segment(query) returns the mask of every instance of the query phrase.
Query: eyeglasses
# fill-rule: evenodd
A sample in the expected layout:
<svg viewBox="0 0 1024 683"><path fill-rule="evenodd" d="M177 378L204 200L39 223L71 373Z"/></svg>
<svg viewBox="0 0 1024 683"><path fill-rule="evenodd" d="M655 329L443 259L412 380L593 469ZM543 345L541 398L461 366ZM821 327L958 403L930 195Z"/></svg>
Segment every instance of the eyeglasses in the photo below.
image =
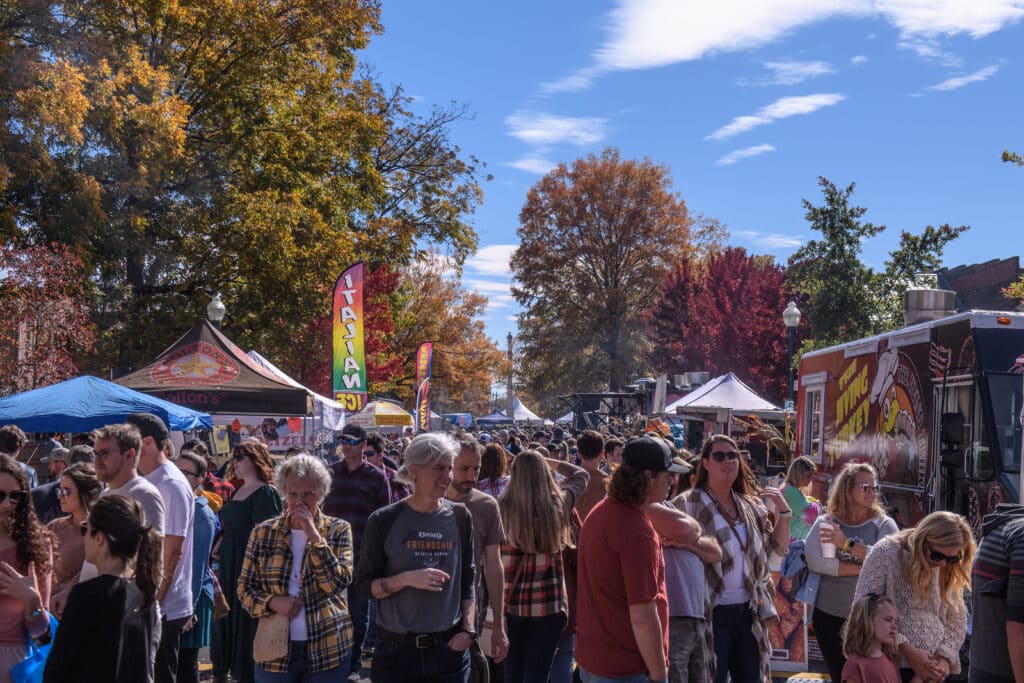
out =
<svg viewBox="0 0 1024 683"><path fill-rule="evenodd" d="M180 470L183 475L194 477L198 477L201 476L197 473L182 469Z"/></svg>
<svg viewBox="0 0 1024 683"><path fill-rule="evenodd" d="M232 457L233 462L234 461L238 461L244 459L249 456L245 455L247 454L239 453L235 453Z"/></svg>
<svg viewBox="0 0 1024 683"><path fill-rule="evenodd" d="M114 453L120 453L124 452L120 449L112 450L103 449L105 450L94 450L93 453L95 459L104 460Z"/></svg>
<svg viewBox="0 0 1024 683"><path fill-rule="evenodd" d="M712 451L709 455L714 461L720 463L726 460L733 461L738 460L739 456L738 451L728 451L724 452L720 451Z"/></svg>
<svg viewBox="0 0 1024 683"><path fill-rule="evenodd" d="M950 565L960 562L963 558L962 552L952 556L946 555L935 550L929 544L929 556L932 562L944 562Z"/></svg>
<svg viewBox="0 0 1024 683"><path fill-rule="evenodd" d="M69 488L62 487L57 489L57 496L61 498L69 498L73 491Z"/></svg>
<svg viewBox="0 0 1024 683"><path fill-rule="evenodd" d="M0 491L0 503L2 503L9 498L15 504L23 502L28 499L29 491L20 490L8 491Z"/></svg>
<svg viewBox="0 0 1024 683"><path fill-rule="evenodd" d="M880 486L876 484L861 484L857 486L862 492L867 493L867 492L878 493L880 490Z"/></svg>
<svg viewBox="0 0 1024 683"><path fill-rule="evenodd" d="M106 537L111 541L116 541L116 537L114 535L100 529L90 526L88 520L85 520L80 523L80 531L83 538L87 532L92 536L95 536L97 532L103 532Z"/></svg>
<svg viewBox="0 0 1024 683"><path fill-rule="evenodd" d="M344 437L340 440L343 445L352 446L358 445L363 442L363 439L354 438L350 437Z"/></svg>

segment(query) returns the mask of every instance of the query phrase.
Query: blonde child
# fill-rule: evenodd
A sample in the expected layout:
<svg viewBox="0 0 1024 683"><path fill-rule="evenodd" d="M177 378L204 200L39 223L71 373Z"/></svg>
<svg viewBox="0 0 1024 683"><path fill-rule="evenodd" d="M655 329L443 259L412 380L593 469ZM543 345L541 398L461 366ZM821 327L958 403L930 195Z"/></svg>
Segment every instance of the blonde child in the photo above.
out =
<svg viewBox="0 0 1024 683"><path fill-rule="evenodd" d="M896 665L897 654L896 645L898 611L893 601L887 597L871 594L854 603L849 617L844 627L844 641L843 652L847 659L842 671L842 683L901 683L901 677ZM922 679L915 676L911 683L925 683Z"/></svg>

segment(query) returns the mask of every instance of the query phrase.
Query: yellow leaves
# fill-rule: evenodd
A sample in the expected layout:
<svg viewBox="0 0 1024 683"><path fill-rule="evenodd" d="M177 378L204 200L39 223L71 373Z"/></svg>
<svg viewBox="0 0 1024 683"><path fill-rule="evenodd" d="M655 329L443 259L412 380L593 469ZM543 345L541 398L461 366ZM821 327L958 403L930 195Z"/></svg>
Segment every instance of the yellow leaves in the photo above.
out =
<svg viewBox="0 0 1024 683"><path fill-rule="evenodd" d="M59 141L65 144L80 144L83 139L83 121L90 105L84 92L86 80L82 71L65 60L61 59L53 62L36 62L31 66L33 84L17 93L17 99L24 112L26 127L32 130L36 139L41 142Z"/></svg>

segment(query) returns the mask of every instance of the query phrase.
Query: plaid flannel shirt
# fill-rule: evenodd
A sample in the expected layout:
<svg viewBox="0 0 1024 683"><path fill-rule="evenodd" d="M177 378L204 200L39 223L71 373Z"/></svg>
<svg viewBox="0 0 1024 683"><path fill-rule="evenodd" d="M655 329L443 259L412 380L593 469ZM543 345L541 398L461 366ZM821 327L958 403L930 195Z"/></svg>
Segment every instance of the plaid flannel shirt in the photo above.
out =
<svg viewBox="0 0 1024 683"><path fill-rule="evenodd" d="M506 595L506 614L523 617L543 617L561 612L568 613L568 604L561 552L552 553L526 554L510 544L501 544L501 557L505 575Z"/></svg>
<svg viewBox="0 0 1024 683"><path fill-rule="evenodd" d="M316 544L307 543L303 557L300 590L304 606L307 632L307 660L311 673L339 667L353 646L353 628L346 601L346 589L352 578L353 562L351 530L349 523L320 513L317 525L323 542ZM251 533L237 586L237 592L243 607L255 619L274 613L269 606L271 597L289 595L289 578L293 563L288 516L284 515L258 524ZM286 673L289 657L260 665L269 672Z"/></svg>
<svg viewBox="0 0 1024 683"><path fill-rule="evenodd" d="M222 503L228 502L234 494L235 490L234 486L228 482L221 479L208 472L203 482L203 490L216 494L222 499Z"/></svg>

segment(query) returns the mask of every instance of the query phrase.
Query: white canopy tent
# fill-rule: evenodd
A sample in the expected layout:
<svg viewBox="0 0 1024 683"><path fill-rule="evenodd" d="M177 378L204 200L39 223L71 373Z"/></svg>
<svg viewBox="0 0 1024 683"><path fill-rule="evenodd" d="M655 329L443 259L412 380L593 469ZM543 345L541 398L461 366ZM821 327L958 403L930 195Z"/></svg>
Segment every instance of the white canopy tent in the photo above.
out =
<svg viewBox="0 0 1024 683"><path fill-rule="evenodd" d="M781 408L764 399L735 375L730 372L710 381L701 387L666 406L665 413L669 415L688 413L714 413L716 422L726 425L727 430L731 431L731 419L733 413L752 414L765 419L782 419L784 412ZM693 419L690 415L685 419Z"/></svg>
<svg viewBox="0 0 1024 683"><path fill-rule="evenodd" d="M306 389L312 399L314 406L314 416L320 419L320 423L324 429L341 430L345 424L345 410L343 405L331 399L310 390L286 374L270 361L254 350L249 350L247 354L249 358L282 381L293 386Z"/></svg>
<svg viewBox="0 0 1024 683"><path fill-rule="evenodd" d="M551 424L551 420L545 420L534 413L523 404L517 396L513 400L513 418L515 422L547 424Z"/></svg>

